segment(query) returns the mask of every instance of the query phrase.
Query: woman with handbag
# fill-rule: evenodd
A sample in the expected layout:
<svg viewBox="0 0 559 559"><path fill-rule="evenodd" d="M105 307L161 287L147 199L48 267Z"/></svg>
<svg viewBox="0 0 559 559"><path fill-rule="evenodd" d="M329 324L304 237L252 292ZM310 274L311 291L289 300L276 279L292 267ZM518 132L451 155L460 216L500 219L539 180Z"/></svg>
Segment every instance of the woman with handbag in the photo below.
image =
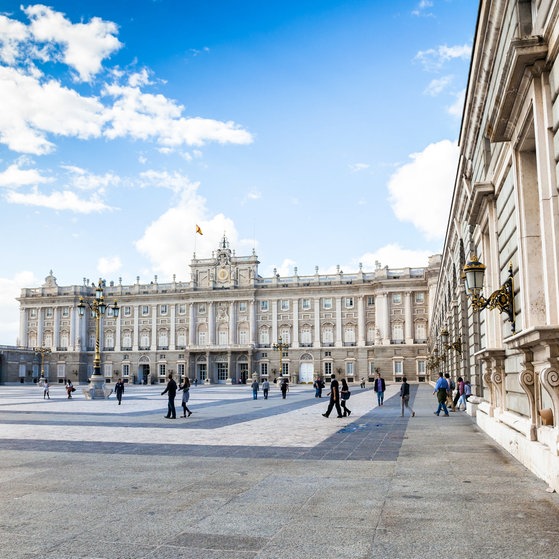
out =
<svg viewBox="0 0 559 559"><path fill-rule="evenodd" d="M343 416L350 416L351 410L347 406L347 400L349 399L350 395L349 387L345 378L341 378L342 385L340 393L341 401L341 406L343 409Z"/></svg>

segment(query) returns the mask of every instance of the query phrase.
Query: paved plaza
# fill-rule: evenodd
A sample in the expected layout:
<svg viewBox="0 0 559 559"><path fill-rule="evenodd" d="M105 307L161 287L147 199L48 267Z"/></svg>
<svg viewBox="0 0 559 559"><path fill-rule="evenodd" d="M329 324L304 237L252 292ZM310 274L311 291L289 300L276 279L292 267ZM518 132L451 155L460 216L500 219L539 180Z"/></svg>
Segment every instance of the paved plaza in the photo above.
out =
<svg viewBox="0 0 559 559"><path fill-rule="evenodd" d="M323 417L328 398L316 399L311 386L293 386L284 401L275 386L269 399L254 400L249 386L200 386L191 389L191 418L166 419L166 396L161 396L162 386L127 386L121 407L115 399L87 401L79 389L69 401L62 385L52 385L51 400L44 400L40 386L0 386L0 557L8 559L144 559L309 559L430 558L434 557L559 558L559 496L484 435L465 412L452 413L449 418L434 416L435 400L430 385L412 385L412 404L417 417L400 417L398 386L388 386L384 406L378 408L373 390L352 387L350 418ZM182 414L178 392L177 415Z"/></svg>

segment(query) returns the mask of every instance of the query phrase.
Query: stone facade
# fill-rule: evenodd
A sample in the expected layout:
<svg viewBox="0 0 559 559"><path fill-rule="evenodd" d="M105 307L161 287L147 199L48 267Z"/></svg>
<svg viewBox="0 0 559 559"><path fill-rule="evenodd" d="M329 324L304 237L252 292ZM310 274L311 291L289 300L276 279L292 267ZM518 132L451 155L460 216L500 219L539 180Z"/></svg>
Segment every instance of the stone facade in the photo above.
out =
<svg viewBox="0 0 559 559"><path fill-rule="evenodd" d="M258 274L258 256L236 256L225 237L210 258L191 260L191 282L158 283L157 277L148 284L125 285L105 282L104 297L110 306L116 299L120 308L119 317L111 316L110 309L100 323L101 372L109 382L122 375L128 382L161 383L170 372L201 382L242 382L254 375L272 380L283 373L293 382L311 382L319 376L328 379L332 373L338 373L353 381L372 378L377 367L388 380L398 380L405 375L411 380L425 381L429 303L438 274L440 257L432 257L427 268L388 269L378 266L376 271L347 274L340 270L331 275L298 276L280 277L263 278ZM92 299L96 286L84 278L82 286L59 287L51 272L42 287L23 289L20 298L20 345L29 349L43 345L52 351L45 359L45 369L51 382L62 382L66 378L86 382L91 375L96 338L95 319L87 316L80 318L77 309L80 298ZM280 341L290 346L282 351L276 347Z"/></svg>
<svg viewBox="0 0 559 559"><path fill-rule="evenodd" d="M460 157L437 290L434 297L430 336L431 363L434 355L447 357L442 365L454 375L469 378L481 403L473 407L480 427L529 468L559 491L559 265L559 214L558 197L559 123L559 65L556 60L559 47L559 1L481 0L460 138ZM473 252L486 265L484 297L488 298L505 283L512 264L515 329L506 314L495 309L474 310L463 286L462 270ZM543 424L541 410L551 410L551 424ZM442 345L440 333L447 330L449 341Z"/></svg>

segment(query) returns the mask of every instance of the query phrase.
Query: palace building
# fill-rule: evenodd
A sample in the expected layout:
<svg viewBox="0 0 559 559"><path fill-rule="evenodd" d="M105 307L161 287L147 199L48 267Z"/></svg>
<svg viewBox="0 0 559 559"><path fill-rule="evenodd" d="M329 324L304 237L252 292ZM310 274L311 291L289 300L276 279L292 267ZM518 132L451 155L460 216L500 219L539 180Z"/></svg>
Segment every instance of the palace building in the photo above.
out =
<svg viewBox="0 0 559 559"><path fill-rule="evenodd" d="M437 291L434 295L431 323L429 363L471 381L478 403L472 406L478 426L558 492L559 488L559 165L559 2L555 0L481 0L459 141L459 160Z"/></svg>
<svg viewBox="0 0 559 559"><path fill-rule="evenodd" d="M318 377L329 378L332 372L344 376L350 381L369 380L378 369L388 380L400 380L405 374L410 380L428 381L426 366L429 305L439 271L440 257L431 257L427 267L395 269L377 267L374 271L347 274L338 268L335 274L303 276L280 277L279 273L267 278L259 276L257 255L236 256L225 236L210 258L193 258L190 265L190 281L157 282L141 283L139 277L134 285L102 281L103 295L108 307L97 328L96 319L87 312L80 318L78 304L94 297L97 285L84 278L82 285L60 287L51 272L41 287L23 289L20 298L20 346L29 350L46 347L47 351L17 368L17 377L3 380L34 382L40 375L40 360L44 360L44 370L51 383L66 380L86 382L92 374L95 346L99 340L102 374L108 383L121 376L129 383L161 383L171 371L180 378L186 375L193 381L214 383L243 382L255 375L260 379L287 376L292 383L311 382ZM119 309L117 317L113 310L115 300Z"/></svg>

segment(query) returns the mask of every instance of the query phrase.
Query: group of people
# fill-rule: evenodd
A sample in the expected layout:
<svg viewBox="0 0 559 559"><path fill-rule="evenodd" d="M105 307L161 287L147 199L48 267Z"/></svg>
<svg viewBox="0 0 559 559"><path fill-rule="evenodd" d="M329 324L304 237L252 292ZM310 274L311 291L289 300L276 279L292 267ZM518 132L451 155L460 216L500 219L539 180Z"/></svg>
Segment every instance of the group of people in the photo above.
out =
<svg viewBox="0 0 559 559"><path fill-rule="evenodd" d="M466 403L471 395L471 385L469 381L464 381L463 377L458 377L456 384L451 378L449 373L439 372L439 377L437 381L433 393L437 395L438 407L434 414L439 417L441 410L447 418L449 415L449 408L454 412L458 409L466 408Z"/></svg>
<svg viewBox="0 0 559 559"><path fill-rule="evenodd" d="M168 419L176 419L175 399L177 391L183 390L182 402L183 414L181 417L186 418L192 416L192 411L188 408L187 404L189 400L190 392L190 382L187 376L185 377L183 382L177 389L177 384L172 374L169 374L169 380L165 389L161 394L162 395L168 394L168 409L167 413L164 417Z"/></svg>
<svg viewBox="0 0 559 559"><path fill-rule="evenodd" d="M289 382L287 378L282 378L280 381L280 386L279 386L283 399L286 399L287 392L289 391ZM262 388L264 399L268 399L270 387L270 382L266 378L262 383ZM253 395L253 399L257 399L260 386L256 379L252 382L251 387Z"/></svg>

